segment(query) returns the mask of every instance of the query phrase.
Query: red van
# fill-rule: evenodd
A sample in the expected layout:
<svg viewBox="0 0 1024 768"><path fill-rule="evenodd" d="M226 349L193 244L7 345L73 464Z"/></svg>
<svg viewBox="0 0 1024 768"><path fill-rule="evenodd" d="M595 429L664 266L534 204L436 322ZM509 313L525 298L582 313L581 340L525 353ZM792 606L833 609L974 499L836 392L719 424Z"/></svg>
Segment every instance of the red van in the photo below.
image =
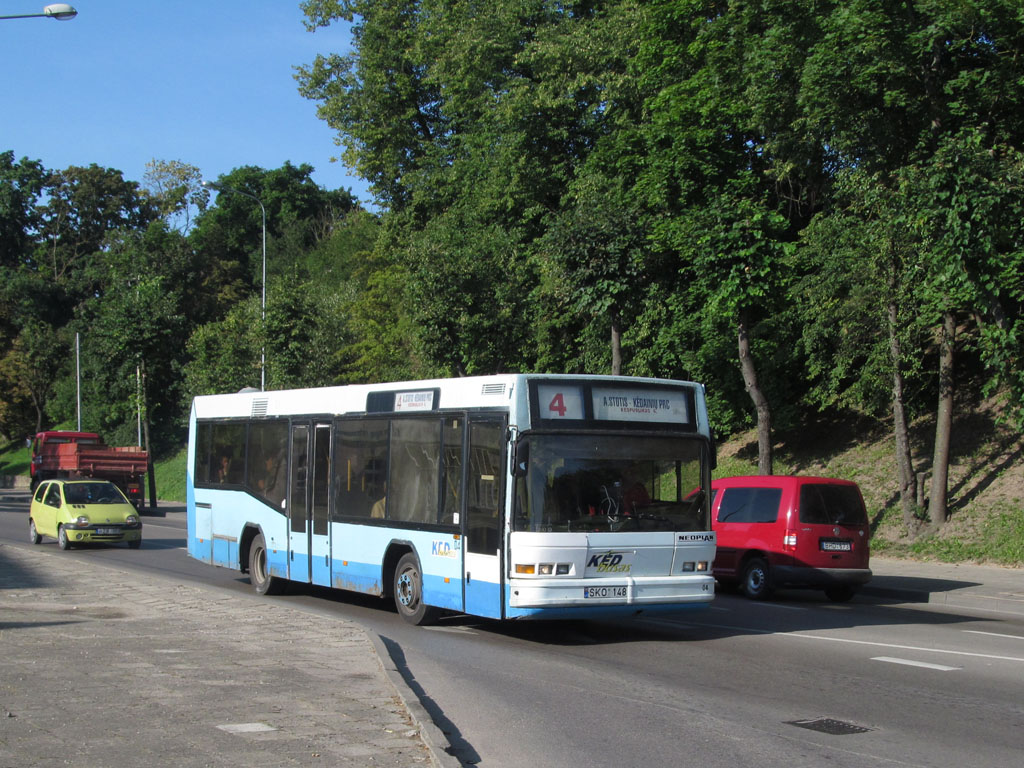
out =
<svg viewBox="0 0 1024 768"><path fill-rule="evenodd" d="M712 525L717 535L717 553L712 572L723 586L739 585L750 599L766 599L776 587L822 588L829 599L838 602L848 601L861 586L870 580L869 555L870 532L863 498L856 483L833 478L790 476L744 476L713 480Z"/></svg>

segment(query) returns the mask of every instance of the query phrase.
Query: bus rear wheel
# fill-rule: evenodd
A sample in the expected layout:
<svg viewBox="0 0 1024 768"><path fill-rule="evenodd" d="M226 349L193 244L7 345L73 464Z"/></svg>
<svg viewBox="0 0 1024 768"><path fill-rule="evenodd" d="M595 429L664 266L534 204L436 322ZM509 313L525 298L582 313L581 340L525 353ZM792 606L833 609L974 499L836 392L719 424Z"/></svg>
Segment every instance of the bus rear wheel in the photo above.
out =
<svg viewBox="0 0 1024 768"><path fill-rule="evenodd" d="M396 568L393 595L398 612L406 622L416 625L423 625L433 623L436 619L439 613L438 609L426 605L422 598L422 575L417 557L411 552L402 556Z"/></svg>
<svg viewBox="0 0 1024 768"><path fill-rule="evenodd" d="M278 594L282 587L282 580L272 575L269 570L267 559L267 550L264 536L260 534L255 537L250 548L249 565L249 578L257 594L264 595Z"/></svg>

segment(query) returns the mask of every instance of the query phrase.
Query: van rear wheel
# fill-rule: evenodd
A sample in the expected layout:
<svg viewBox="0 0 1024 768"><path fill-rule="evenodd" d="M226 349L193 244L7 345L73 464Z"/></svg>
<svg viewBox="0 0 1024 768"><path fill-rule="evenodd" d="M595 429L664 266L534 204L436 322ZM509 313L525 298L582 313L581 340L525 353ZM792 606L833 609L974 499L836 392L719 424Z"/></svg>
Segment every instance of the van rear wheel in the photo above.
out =
<svg viewBox="0 0 1024 768"><path fill-rule="evenodd" d="M768 563L762 558L752 558L745 567L742 582L743 593L751 600L763 600L768 598L771 594Z"/></svg>
<svg viewBox="0 0 1024 768"><path fill-rule="evenodd" d="M850 601L857 591L855 587L847 586L837 586L825 588L825 594L829 600L839 603Z"/></svg>

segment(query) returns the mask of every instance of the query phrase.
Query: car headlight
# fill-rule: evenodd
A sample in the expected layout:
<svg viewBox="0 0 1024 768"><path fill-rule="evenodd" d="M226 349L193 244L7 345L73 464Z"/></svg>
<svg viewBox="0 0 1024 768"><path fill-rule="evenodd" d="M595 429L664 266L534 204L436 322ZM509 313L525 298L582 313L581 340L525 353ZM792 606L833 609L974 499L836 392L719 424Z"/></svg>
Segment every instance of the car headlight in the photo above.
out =
<svg viewBox="0 0 1024 768"><path fill-rule="evenodd" d="M91 523L87 515L81 515L76 519L75 524L82 526L87 526Z"/></svg>
<svg viewBox="0 0 1024 768"><path fill-rule="evenodd" d="M138 516L134 515L128 515L125 520L127 525L134 525L138 524L139 520Z"/></svg>

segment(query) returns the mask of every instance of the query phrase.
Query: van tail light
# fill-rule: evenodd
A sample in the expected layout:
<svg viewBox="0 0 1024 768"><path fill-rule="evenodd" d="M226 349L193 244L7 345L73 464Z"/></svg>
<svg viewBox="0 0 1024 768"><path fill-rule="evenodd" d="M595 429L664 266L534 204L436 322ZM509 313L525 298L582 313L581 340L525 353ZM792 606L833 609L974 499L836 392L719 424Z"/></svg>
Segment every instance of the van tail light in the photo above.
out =
<svg viewBox="0 0 1024 768"><path fill-rule="evenodd" d="M783 539L783 547L784 551L795 551L797 547L797 533L793 530L786 530Z"/></svg>

